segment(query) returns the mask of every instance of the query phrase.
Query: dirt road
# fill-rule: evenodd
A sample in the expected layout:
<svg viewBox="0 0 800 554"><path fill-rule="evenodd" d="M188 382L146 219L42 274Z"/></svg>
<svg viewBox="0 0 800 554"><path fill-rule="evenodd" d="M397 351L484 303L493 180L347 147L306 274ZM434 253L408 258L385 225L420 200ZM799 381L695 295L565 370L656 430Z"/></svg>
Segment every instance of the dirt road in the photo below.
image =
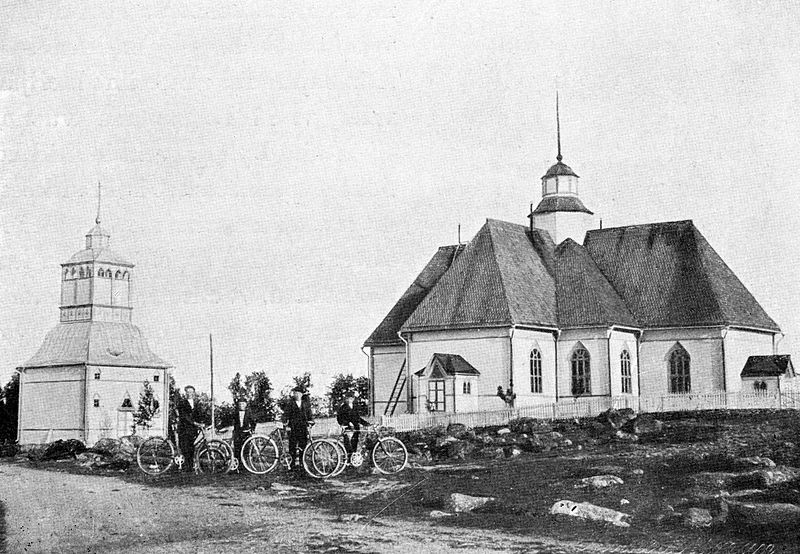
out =
<svg viewBox="0 0 800 554"><path fill-rule="evenodd" d="M367 515L358 521L342 521L336 515L293 498L294 491L250 490L218 486L154 487L113 476L78 475L65 472L39 470L20 463L2 462L0 466L0 497L6 508L7 552L130 552L134 553L171 552L465 552L604 552L601 545L554 542L550 539L510 535L493 531L452 528L432 522L419 523Z"/></svg>

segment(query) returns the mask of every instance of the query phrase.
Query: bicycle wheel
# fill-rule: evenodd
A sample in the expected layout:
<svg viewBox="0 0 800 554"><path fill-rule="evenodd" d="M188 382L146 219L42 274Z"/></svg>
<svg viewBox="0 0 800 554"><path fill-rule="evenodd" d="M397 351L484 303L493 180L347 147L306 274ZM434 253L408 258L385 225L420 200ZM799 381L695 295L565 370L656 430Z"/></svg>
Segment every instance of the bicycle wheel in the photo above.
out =
<svg viewBox="0 0 800 554"><path fill-rule="evenodd" d="M340 475L345 469L348 463L348 459L347 452L342 442L338 440L333 441L337 448L339 452L339 459L340 463L338 464L331 477L336 477Z"/></svg>
<svg viewBox="0 0 800 554"><path fill-rule="evenodd" d="M394 437L384 437L379 439L373 448L372 453L372 461L375 467L380 473L387 474L395 474L402 470L406 465L408 458L408 454L403 442Z"/></svg>
<svg viewBox="0 0 800 554"><path fill-rule="evenodd" d="M250 437L243 443L241 456L243 465L247 471L259 475L268 473L275 469L278 463L279 457L278 448L272 439L266 436L260 435L255 435Z"/></svg>
<svg viewBox="0 0 800 554"><path fill-rule="evenodd" d="M174 463L175 451L173 444L168 440L162 437L155 436L149 438L139 445L137 452L137 464L142 471L150 475L158 475L163 473L170 469Z"/></svg>
<svg viewBox="0 0 800 554"><path fill-rule="evenodd" d="M230 465L229 460L224 449L216 445L204 446L198 453L196 457L197 461L197 468L200 473L225 473L228 469Z"/></svg>
<svg viewBox="0 0 800 554"><path fill-rule="evenodd" d="M309 475L315 478L322 479L332 476L341 463L341 456L335 441L327 439L321 439L310 443L305 449L303 453L303 462L304 468Z"/></svg>
<svg viewBox="0 0 800 554"><path fill-rule="evenodd" d="M208 447L216 449L224 456L226 464L225 468L223 472L226 473L232 469L234 456L233 448L225 441L217 439L208 440Z"/></svg>

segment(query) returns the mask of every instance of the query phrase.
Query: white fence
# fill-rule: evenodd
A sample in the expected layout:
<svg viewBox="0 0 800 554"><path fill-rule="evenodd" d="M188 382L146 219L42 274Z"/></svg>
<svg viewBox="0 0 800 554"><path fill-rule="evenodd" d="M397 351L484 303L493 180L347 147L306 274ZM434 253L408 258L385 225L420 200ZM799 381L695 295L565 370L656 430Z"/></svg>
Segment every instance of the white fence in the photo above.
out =
<svg viewBox="0 0 800 554"><path fill-rule="evenodd" d="M576 398L553 403L509 409L474 412L406 414L369 418L374 422L399 431L408 431L460 422L468 427L477 427L506 424L511 420L524 417L547 420L559 420L592 417L612 407L616 409L629 408L637 412L646 412L650 413L723 409L800 409L800 390L781 393L731 393L683 394L643 397L624 396L612 397ZM327 430L328 420L317 420L314 434L324 434L323 429ZM338 433L335 419L331 419L332 423Z"/></svg>

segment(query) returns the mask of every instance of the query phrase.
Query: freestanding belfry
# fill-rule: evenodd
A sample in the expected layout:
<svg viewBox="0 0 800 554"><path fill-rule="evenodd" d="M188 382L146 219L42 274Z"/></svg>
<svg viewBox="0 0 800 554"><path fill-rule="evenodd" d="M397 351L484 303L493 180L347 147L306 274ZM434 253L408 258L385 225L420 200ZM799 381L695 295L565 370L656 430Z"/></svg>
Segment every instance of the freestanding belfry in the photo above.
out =
<svg viewBox="0 0 800 554"><path fill-rule="evenodd" d="M22 373L19 412L19 444L50 442L59 439L78 438L91 445L100 438L130 435L133 429L133 417L146 381L152 387L154 396L160 407L152 421L149 434L165 434L164 415L168 405L168 370L171 366L150 350L139 328L131 323L132 308L131 293L133 265L109 249L110 235L100 226L99 215L95 226L87 233L85 247L61 266L60 323L48 333L37 353L18 370Z"/></svg>

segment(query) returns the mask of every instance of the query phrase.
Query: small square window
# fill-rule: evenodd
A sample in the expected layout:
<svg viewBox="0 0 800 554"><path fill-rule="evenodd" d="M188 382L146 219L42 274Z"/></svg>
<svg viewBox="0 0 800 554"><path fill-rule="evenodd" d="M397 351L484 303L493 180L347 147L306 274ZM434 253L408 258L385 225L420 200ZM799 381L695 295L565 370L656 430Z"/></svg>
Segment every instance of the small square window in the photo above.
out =
<svg viewBox="0 0 800 554"><path fill-rule="evenodd" d="M153 378L153 382L159 382L159 380L160 376L158 375L154 375Z"/></svg>
<svg viewBox="0 0 800 554"><path fill-rule="evenodd" d="M101 376L101 374L100 372L96 372L94 375L94 379L96 380L100 380Z"/></svg>
<svg viewBox="0 0 800 554"><path fill-rule="evenodd" d="M96 398L93 401L93 406L96 408L100 406L100 400Z"/></svg>

